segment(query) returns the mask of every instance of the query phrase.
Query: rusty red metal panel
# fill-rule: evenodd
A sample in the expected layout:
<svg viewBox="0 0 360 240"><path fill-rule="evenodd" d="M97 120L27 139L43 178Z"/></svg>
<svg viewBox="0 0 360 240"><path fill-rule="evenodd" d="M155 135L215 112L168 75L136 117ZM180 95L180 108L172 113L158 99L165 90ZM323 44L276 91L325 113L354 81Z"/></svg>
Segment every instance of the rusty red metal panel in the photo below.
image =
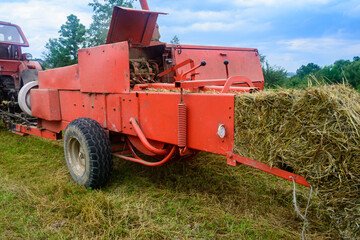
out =
<svg viewBox="0 0 360 240"><path fill-rule="evenodd" d="M16 60L6 60L1 62L1 75L11 75L15 73L18 73L19 69L19 64L20 66L21 62Z"/></svg>
<svg viewBox="0 0 360 240"><path fill-rule="evenodd" d="M80 81L78 71L78 64L44 71L40 71L38 74L39 88L42 89L48 89L71 90L79 90L80 88Z"/></svg>
<svg viewBox="0 0 360 240"><path fill-rule="evenodd" d="M31 103L32 115L39 118L51 121L57 121L61 120L61 113L59 95L58 90L54 89L32 89L30 93L31 95Z"/></svg>
<svg viewBox="0 0 360 240"><path fill-rule="evenodd" d="M49 121L41 119L39 120L38 121L38 127L41 128L46 129L52 132L60 133L60 132L65 130L67 126L70 122L64 121Z"/></svg>
<svg viewBox="0 0 360 240"><path fill-rule="evenodd" d="M108 130L110 130L116 132L121 132L122 130L121 113L121 109L120 100L121 98L119 94L110 94L106 96L106 112L107 126Z"/></svg>
<svg viewBox="0 0 360 240"><path fill-rule="evenodd" d="M159 14L166 14L164 13L156 12L145 10L140 10L118 7L114 7L111 23L107 38L107 44L112 43L124 41L129 41L129 43L142 45L143 46L149 46L155 27L157 19Z"/></svg>
<svg viewBox="0 0 360 240"><path fill-rule="evenodd" d="M233 120L234 114L234 95L230 94L184 94L184 102L187 107L187 143L189 148L216 153L224 154L232 150L234 134L234 124ZM180 101L180 93L150 93L138 93L139 97L139 113L138 122L146 137L150 139L177 145L178 143L177 106ZM220 124L224 124L227 133L224 138L220 138L216 133Z"/></svg>
<svg viewBox="0 0 360 240"><path fill-rule="evenodd" d="M21 125L17 124L16 126L16 130L13 130L14 133L22 135L28 135L28 134L37 136L53 140L56 140L61 139L61 134L53 132L50 131L46 129L42 129L34 127L24 126L26 125Z"/></svg>
<svg viewBox="0 0 360 240"><path fill-rule="evenodd" d="M62 120L69 122L77 118L83 117L87 117L95 120L101 124L106 129L106 114L105 95L101 94L95 94L82 93L78 91L59 91L61 111L62 111Z"/></svg>
<svg viewBox="0 0 360 240"><path fill-rule="evenodd" d="M103 93L126 93L130 91L129 68L129 48L127 42L123 42L119 43L99 46L96 47L83 49L79 50L79 64L80 88L82 92Z"/></svg>
<svg viewBox="0 0 360 240"><path fill-rule="evenodd" d="M226 68L224 64L225 59L229 62L228 66L229 76L244 76L249 78L257 88L263 89L264 81L259 56L257 49L240 48L212 47L195 46L181 45L181 50L180 48L175 51L175 62L179 63L188 59L192 59L196 65L201 63L201 61L206 61L207 65L196 70L196 72L201 73L194 78L197 80L220 79L226 78ZM187 71L191 68L187 65L179 69L181 71Z"/></svg>
<svg viewBox="0 0 360 240"><path fill-rule="evenodd" d="M139 119L139 99L138 95L134 91L133 93L127 94L122 94L120 99L121 111L122 132L126 134L135 135L136 135L131 123L130 124L130 119L133 118Z"/></svg>

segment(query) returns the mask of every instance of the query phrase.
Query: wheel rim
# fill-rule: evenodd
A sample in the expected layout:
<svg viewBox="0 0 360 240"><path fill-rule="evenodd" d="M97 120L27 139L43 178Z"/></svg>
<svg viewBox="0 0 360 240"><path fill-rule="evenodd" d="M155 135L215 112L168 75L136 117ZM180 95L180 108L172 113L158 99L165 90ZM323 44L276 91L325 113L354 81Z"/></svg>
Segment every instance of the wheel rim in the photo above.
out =
<svg viewBox="0 0 360 240"><path fill-rule="evenodd" d="M75 138L71 138L69 142L68 143L68 149L69 161L71 168L73 171L77 176L81 176L85 173L86 167L85 155L84 150L79 141Z"/></svg>

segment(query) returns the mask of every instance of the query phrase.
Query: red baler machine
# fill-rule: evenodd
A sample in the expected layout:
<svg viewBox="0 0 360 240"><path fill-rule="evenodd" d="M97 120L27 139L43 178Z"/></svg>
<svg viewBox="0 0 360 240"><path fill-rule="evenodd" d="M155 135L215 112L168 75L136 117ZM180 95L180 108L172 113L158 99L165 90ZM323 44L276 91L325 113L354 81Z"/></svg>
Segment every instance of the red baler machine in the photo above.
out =
<svg viewBox="0 0 360 240"><path fill-rule="evenodd" d="M228 165L244 164L309 187L304 177L234 154L234 104L235 94L248 93L264 89L264 81L258 51L250 48L210 47L162 43L156 40L157 33L156 22L160 12L149 11L146 1L140 1L143 11L115 6L106 45L79 50L78 64L66 67L39 72L38 87L31 88L31 115L37 118L37 126L30 126L18 124L11 125L11 130L20 134L31 134L52 139L64 138L64 148L66 161L71 175L76 182L87 187L97 188L104 184L109 177L112 169L112 156L150 166L159 166L176 157L183 158L193 158L200 150L226 156Z"/></svg>

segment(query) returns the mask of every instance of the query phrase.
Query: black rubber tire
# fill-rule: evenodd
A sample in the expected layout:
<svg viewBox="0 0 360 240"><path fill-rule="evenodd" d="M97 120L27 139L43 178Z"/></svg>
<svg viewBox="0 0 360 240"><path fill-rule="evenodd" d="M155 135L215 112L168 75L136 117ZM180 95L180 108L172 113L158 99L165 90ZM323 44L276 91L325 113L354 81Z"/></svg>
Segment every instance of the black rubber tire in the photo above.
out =
<svg viewBox="0 0 360 240"><path fill-rule="evenodd" d="M88 188L96 189L104 185L108 180L110 178L113 166L110 141L103 127L95 120L88 118L79 118L72 121L67 127L64 134L64 150L66 162L70 173L75 182ZM75 162L78 162L78 168L74 167L74 156L76 156L76 149L78 149L78 156Z"/></svg>

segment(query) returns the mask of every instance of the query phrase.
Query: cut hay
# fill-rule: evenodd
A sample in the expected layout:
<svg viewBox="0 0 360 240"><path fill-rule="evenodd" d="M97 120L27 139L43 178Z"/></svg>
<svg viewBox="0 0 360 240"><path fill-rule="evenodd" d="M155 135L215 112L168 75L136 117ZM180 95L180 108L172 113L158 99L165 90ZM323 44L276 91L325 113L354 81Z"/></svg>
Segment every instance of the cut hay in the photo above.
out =
<svg viewBox="0 0 360 240"><path fill-rule="evenodd" d="M343 85L311 87L300 90L283 90L265 91L253 94L243 94L235 97L235 153L281 168L288 170L305 177L314 188L316 193L321 201L321 208L325 209L324 213L330 224L338 229L343 238L356 239L360 237L360 93Z"/></svg>

